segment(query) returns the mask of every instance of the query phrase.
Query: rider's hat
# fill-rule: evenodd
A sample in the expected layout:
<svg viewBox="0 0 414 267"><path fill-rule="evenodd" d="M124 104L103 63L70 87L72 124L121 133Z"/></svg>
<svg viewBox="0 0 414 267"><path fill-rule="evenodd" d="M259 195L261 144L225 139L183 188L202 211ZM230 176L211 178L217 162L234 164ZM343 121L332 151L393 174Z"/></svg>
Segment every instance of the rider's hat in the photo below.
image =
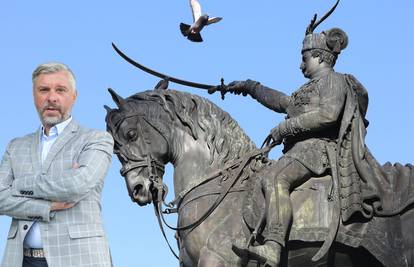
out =
<svg viewBox="0 0 414 267"><path fill-rule="evenodd" d="M316 20L317 15L315 14L313 18L307 28L306 31L305 37L303 41L302 52L314 49L320 49L331 53L337 56L341 51L341 50L345 49L348 43L348 38L346 33L342 30L338 28L333 28L329 30L318 33L313 33L314 29L330 15L335 9L339 2L338 0L328 13L326 13L317 23Z"/></svg>

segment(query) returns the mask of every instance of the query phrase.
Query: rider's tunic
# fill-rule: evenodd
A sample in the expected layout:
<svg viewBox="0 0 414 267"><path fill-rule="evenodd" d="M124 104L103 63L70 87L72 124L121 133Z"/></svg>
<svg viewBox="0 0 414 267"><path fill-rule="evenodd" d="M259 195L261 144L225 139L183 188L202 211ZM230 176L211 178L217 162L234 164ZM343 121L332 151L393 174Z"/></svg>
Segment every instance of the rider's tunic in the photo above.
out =
<svg viewBox="0 0 414 267"><path fill-rule="evenodd" d="M360 176L356 169L352 155L352 148L359 147L363 154L366 121L364 117L367 108L368 100L367 92L359 82L352 76L339 73L329 70L310 80L289 96L283 93L258 84L255 89L253 97L269 108L278 112L287 114L285 119L279 126L284 142L284 157L295 159L313 172L316 176L324 174L330 167L327 150L328 145L336 151L336 157L334 161L337 165L339 179L342 220L347 221L352 214L358 211L365 216L372 216L372 211L365 206L362 193L369 188L361 183ZM358 129L359 136L351 134ZM370 192L370 197L378 194ZM356 143L352 146L352 142Z"/></svg>

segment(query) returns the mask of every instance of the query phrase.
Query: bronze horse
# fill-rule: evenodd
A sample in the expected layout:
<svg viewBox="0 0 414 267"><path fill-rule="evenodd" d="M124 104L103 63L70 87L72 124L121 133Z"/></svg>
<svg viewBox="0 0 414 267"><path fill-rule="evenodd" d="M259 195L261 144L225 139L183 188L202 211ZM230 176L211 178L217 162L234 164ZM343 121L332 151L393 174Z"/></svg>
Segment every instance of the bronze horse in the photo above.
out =
<svg viewBox="0 0 414 267"><path fill-rule="evenodd" d="M109 90L119 109L107 109L108 113L106 118L108 131L113 135L115 142L115 152L122 164L121 174L125 177L128 191L131 198L140 205L146 205L152 202L159 203L163 201L165 193L162 184L165 164L172 163L174 167L174 190L178 213L177 234L179 241L180 266L205 266L214 267L237 266L261 266L261 263L239 258L232 250L232 244L237 240L247 243L263 211L263 201L252 201L262 193L254 185L264 174L260 172L263 166L272 163L264 158L250 139L228 114L209 101L196 95L170 90L153 90L135 94L125 99ZM332 215L333 205L328 199L330 184L330 177L313 178L293 191L291 195L294 213L287 249L283 253L282 266L390 266L389 262L398 262L399 266L407 266L399 241L403 242L401 235L380 227L386 224L395 224L401 226L400 217L374 219L370 222L340 226L336 238L327 255L317 262L311 262L311 258L318 250L326 236ZM363 237L369 226L385 229L384 236L371 238ZM413 221L413 215L405 220L407 224ZM390 247L389 252L384 253L383 246ZM248 159L245 155L254 155ZM227 187L226 194L221 193ZM255 240L260 243L260 236Z"/></svg>

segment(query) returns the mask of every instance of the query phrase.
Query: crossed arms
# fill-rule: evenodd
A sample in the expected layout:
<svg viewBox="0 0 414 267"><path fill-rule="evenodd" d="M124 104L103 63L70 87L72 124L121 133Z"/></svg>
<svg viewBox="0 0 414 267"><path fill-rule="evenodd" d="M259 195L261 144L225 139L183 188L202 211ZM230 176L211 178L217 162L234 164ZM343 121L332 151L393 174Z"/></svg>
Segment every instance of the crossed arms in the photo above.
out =
<svg viewBox="0 0 414 267"><path fill-rule="evenodd" d="M40 218L45 221L49 221L51 216L50 211L70 208L84 197L97 186L101 185L108 169L111 160L113 145L112 137L107 133L99 132L95 132L79 155L77 164L72 168L59 173L59 177L54 177L49 174L34 174L14 179L11 163L11 142L7 148L0 166L0 215L7 215L19 219L30 220L34 218Z"/></svg>

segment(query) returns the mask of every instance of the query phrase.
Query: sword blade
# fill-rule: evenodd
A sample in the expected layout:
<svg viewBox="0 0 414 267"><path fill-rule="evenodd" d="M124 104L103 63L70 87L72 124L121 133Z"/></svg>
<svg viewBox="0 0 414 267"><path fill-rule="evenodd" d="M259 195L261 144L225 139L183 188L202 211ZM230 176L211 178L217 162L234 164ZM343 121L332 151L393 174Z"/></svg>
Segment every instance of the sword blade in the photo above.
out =
<svg viewBox="0 0 414 267"><path fill-rule="evenodd" d="M168 79L168 81L187 86L192 87L208 90L213 88L217 88L219 86L199 83L184 80L167 75L161 73L144 66L130 58L126 55L119 49L117 47L113 42L112 45L115 51L125 60L129 63L138 68L150 74L160 78L163 79Z"/></svg>

